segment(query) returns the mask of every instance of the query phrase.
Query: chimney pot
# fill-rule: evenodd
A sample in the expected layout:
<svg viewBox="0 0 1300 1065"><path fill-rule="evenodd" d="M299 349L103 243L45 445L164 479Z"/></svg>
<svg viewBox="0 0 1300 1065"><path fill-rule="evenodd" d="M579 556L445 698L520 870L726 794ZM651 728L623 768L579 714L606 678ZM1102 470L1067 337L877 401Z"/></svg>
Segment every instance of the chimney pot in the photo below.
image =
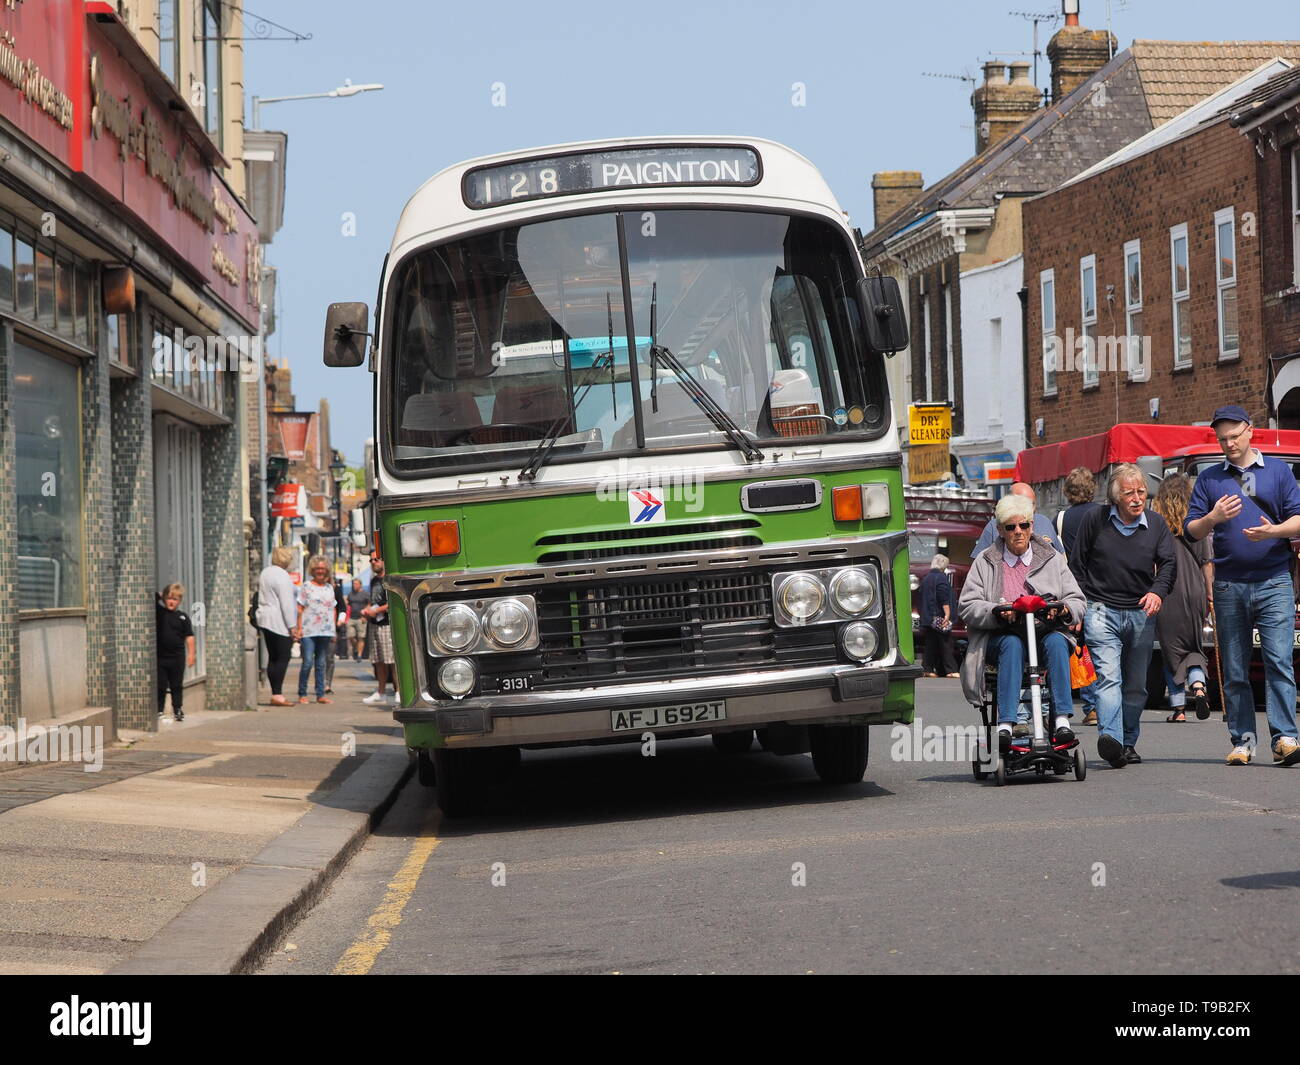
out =
<svg viewBox="0 0 1300 1065"><path fill-rule="evenodd" d="M872 181L874 225L878 227L918 197L923 189L922 173L917 171L892 171L874 173Z"/></svg>
<svg viewBox="0 0 1300 1065"><path fill-rule="evenodd" d="M1003 84L1006 80L1006 64L1000 61L988 61L983 64L984 78L986 84Z"/></svg>

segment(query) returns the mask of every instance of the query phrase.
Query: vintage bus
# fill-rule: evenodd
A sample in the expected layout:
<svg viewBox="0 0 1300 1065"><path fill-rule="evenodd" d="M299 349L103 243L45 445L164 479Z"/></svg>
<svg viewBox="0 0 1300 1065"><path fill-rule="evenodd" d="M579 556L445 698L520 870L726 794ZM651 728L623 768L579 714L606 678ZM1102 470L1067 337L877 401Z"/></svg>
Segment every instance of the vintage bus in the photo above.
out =
<svg viewBox="0 0 1300 1065"><path fill-rule="evenodd" d="M526 748L709 735L723 754L750 750L811 754L817 775L830 784L863 779L870 725L911 720L915 680L899 446L882 359L907 343L897 284L864 276L851 227L816 168L791 149L760 139L682 137L574 144L476 159L437 173L406 204L382 271L374 314L362 303L331 304L324 339L327 365L359 365L367 356L375 379L377 549L383 553L400 697L395 716L443 810L454 816L481 808Z"/></svg>

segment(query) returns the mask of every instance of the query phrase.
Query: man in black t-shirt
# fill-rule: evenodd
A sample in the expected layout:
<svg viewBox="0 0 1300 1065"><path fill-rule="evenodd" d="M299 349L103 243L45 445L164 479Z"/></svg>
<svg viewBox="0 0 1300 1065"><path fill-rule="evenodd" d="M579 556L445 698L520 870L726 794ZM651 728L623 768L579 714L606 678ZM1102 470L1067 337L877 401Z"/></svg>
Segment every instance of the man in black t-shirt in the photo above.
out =
<svg viewBox="0 0 1300 1065"><path fill-rule="evenodd" d="M394 666L394 655L390 621L388 617L387 593L383 583L384 564L381 558L373 556L370 560L372 569L370 605L363 611L370 622L367 632L367 641L377 682L377 691L362 701L371 705L384 705L398 701L394 676L394 691L391 699L385 690Z"/></svg>

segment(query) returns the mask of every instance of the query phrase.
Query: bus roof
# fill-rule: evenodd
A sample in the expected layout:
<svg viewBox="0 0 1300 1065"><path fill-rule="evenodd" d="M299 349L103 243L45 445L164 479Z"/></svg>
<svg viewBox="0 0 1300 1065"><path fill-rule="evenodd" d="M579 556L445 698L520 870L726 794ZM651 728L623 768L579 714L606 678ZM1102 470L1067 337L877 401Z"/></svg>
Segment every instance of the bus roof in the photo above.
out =
<svg viewBox="0 0 1300 1065"><path fill-rule="evenodd" d="M448 239L471 230L497 227L600 205L646 204L649 200L664 206L735 205L739 202L772 209L818 213L847 225L847 220L821 174L811 162L788 147L764 138L728 136L661 136L585 141L507 152L468 160L443 169L425 182L405 205L398 222L390 251L394 259L404 247ZM562 155L638 148L751 147L760 157L760 177L756 183L743 185L671 185L601 190L478 207L469 207L461 191L466 173L479 168Z"/></svg>

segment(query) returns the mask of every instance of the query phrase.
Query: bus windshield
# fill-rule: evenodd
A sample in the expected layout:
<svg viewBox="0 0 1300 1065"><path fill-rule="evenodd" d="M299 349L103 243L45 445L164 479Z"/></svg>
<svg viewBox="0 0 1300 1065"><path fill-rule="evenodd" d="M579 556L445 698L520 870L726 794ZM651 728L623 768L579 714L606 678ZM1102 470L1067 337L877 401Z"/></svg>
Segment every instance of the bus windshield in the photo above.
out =
<svg viewBox="0 0 1300 1065"><path fill-rule="evenodd" d="M590 214L509 227L421 250L400 265L389 298L390 414L386 425L394 467L408 471L502 467L522 462L547 434L556 436L550 462L644 449L729 446L727 435L705 411L698 392L704 392L754 441L879 436L888 425L889 411L880 357L868 355L861 334L851 245L835 226L817 219L753 211L680 209ZM651 358L652 342L675 358Z"/></svg>

